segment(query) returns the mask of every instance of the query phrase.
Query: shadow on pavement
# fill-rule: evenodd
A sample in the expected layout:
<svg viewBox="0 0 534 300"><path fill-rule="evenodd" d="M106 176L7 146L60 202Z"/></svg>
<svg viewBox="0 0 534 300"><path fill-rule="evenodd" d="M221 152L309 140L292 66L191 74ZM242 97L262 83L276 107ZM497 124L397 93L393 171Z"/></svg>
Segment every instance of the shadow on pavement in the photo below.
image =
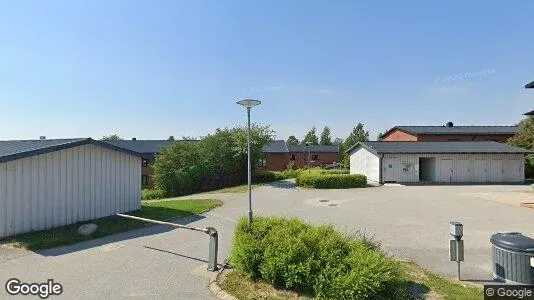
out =
<svg viewBox="0 0 534 300"><path fill-rule="evenodd" d="M144 248L153 250L161 252L170 254L184 258L190 259L196 261L203 262L207 264L208 262L208 260L189 256L166 250L162 249L160 249L148 246L143 246ZM224 265L222 264L216 264L220 267L222 267Z"/></svg>
<svg viewBox="0 0 534 300"><path fill-rule="evenodd" d="M34 252L43 256L58 256L84 250L104 245L122 241L141 237L154 235L167 232L175 229L173 227L162 225L148 225L146 227L125 232L114 234L100 238L85 241L75 244L48 249L35 251ZM206 217L199 215L192 215L188 216L169 221L169 222L177 224L184 225L204 219ZM175 228L178 230L185 230L183 229Z"/></svg>

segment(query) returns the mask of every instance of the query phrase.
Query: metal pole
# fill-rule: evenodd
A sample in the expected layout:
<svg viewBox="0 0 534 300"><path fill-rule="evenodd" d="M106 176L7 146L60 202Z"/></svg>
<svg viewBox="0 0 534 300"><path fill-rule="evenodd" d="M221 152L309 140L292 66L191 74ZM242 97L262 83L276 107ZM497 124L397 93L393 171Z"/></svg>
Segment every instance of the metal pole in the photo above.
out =
<svg viewBox="0 0 534 300"><path fill-rule="evenodd" d="M247 144L248 176L248 206L249 204L248 216L249 230L252 230L253 215L251 202L251 165L250 134L250 114L251 108L247 106L247 120L248 124L247 135Z"/></svg>
<svg viewBox="0 0 534 300"><path fill-rule="evenodd" d="M460 243L458 239L456 239L456 243L457 247L456 246L457 258L457 278L459 282L460 280Z"/></svg>
<svg viewBox="0 0 534 300"><path fill-rule="evenodd" d="M208 229L192 227L182 225L173 223L160 221L139 217L117 213L116 215L118 216L127 218L137 220L143 221L156 224L165 225L178 228L186 229L190 230L203 232L209 234L209 230Z"/></svg>
<svg viewBox="0 0 534 300"><path fill-rule="evenodd" d="M209 248L208 267L207 269L210 271L214 271L218 270L217 262L218 248L218 233L216 229L212 227L207 227L208 233L210 236Z"/></svg>

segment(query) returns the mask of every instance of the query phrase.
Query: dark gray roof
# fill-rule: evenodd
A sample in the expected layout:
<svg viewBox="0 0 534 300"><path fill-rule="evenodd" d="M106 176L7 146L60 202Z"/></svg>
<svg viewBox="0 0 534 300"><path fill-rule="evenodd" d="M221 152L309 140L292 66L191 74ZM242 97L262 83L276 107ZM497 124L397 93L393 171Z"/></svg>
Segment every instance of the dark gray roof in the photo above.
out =
<svg viewBox="0 0 534 300"><path fill-rule="evenodd" d="M0 141L0 162L5 162L32 156L43 154L86 144L94 144L103 147L137 156L140 154L137 152L121 148L89 138L73 138L71 139L55 139L33 140L18 140Z"/></svg>
<svg viewBox="0 0 534 300"><path fill-rule="evenodd" d="M518 127L516 126L454 126L450 127L446 126L395 126L383 135L389 134L392 131L396 129L409 133L418 135L431 134L456 134L460 135L464 134L468 135L475 134L493 134L497 135L502 134L508 134L512 135L517 133Z"/></svg>
<svg viewBox="0 0 534 300"><path fill-rule="evenodd" d="M532 82L531 82L526 85L525 84L525 88L534 88L534 81Z"/></svg>
<svg viewBox="0 0 534 300"><path fill-rule="evenodd" d="M274 140L268 145L264 147L263 146L263 151L267 153L287 153L288 151L288 147L286 146L286 142L283 140Z"/></svg>
<svg viewBox="0 0 534 300"><path fill-rule="evenodd" d="M263 151L267 153L282 153L297 152L301 152L308 151L305 145L287 145L284 140L274 140L268 145L263 148ZM339 146L335 145L312 145L308 147L310 152L327 153L337 153L339 150Z"/></svg>
<svg viewBox="0 0 534 300"><path fill-rule="evenodd" d="M532 110L530 111L523 114L524 115L530 116L534 115L534 110Z"/></svg>
<svg viewBox="0 0 534 300"><path fill-rule="evenodd" d="M336 153L340 150L338 145L310 145L309 147L309 151L311 152L328 153ZM296 145L292 146L288 146L289 153L290 152L301 152L308 151L308 150L305 145Z"/></svg>
<svg viewBox="0 0 534 300"><path fill-rule="evenodd" d="M362 142L357 144L346 151L349 152L353 149L360 146L376 154L382 153L387 154L418 153L492 153L529 153L530 151L522 148L516 147L501 143L491 141L469 142L386 142L371 141L373 142Z"/></svg>
<svg viewBox="0 0 534 300"><path fill-rule="evenodd" d="M196 142L196 140L177 140L173 141L165 140L119 140L117 141L105 141L105 142L115 146L119 147L140 153L161 153L162 149L170 146L177 141Z"/></svg>

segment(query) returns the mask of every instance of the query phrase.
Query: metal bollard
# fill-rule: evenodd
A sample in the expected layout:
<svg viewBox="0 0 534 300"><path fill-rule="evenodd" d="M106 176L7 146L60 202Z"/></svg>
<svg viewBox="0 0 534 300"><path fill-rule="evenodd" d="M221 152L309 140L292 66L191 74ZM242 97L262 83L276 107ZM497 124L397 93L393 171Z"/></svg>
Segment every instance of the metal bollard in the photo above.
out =
<svg viewBox="0 0 534 300"><path fill-rule="evenodd" d="M218 233L216 229L212 227L206 227L207 233L210 237L209 247L208 270L211 271L217 271L218 269L217 263L218 247Z"/></svg>

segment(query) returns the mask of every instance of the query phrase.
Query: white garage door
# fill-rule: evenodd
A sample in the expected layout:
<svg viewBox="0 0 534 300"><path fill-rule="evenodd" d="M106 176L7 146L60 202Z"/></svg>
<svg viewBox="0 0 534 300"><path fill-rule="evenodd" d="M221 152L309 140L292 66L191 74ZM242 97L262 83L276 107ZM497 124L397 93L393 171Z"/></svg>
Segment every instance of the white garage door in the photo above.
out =
<svg viewBox="0 0 534 300"><path fill-rule="evenodd" d="M440 182L452 182L452 172L453 172L452 168L453 164L451 163L453 162L452 159L443 159L441 160L440 169Z"/></svg>
<svg viewBox="0 0 534 300"><path fill-rule="evenodd" d="M397 180L397 175L396 177L398 167L396 163L396 159L394 158L387 158L389 159L384 159L383 164L383 171L384 176L383 180L386 182L396 182Z"/></svg>
<svg viewBox="0 0 534 300"><path fill-rule="evenodd" d="M505 180L508 182L514 182L521 181L521 175L523 171L523 164L522 160L516 159L511 159L510 161L509 159L507 166L505 170Z"/></svg>
<svg viewBox="0 0 534 300"><path fill-rule="evenodd" d="M474 176L473 181L476 182L486 182L486 175L487 171L486 166L486 160L484 160L476 159L474 162Z"/></svg>
<svg viewBox="0 0 534 300"><path fill-rule="evenodd" d="M467 159L459 159L457 162L457 166L455 172L455 181L458 182L471 182L472 180L471 175L472 173L470 167L469 160Z"/></svg>
<svg viewBox="0 0 534 300"><path fill-rule="evenodd" d="M502 182L503 180L503 161L500 159L493 159L491 160L490 169L490 182Z"/></svg>

